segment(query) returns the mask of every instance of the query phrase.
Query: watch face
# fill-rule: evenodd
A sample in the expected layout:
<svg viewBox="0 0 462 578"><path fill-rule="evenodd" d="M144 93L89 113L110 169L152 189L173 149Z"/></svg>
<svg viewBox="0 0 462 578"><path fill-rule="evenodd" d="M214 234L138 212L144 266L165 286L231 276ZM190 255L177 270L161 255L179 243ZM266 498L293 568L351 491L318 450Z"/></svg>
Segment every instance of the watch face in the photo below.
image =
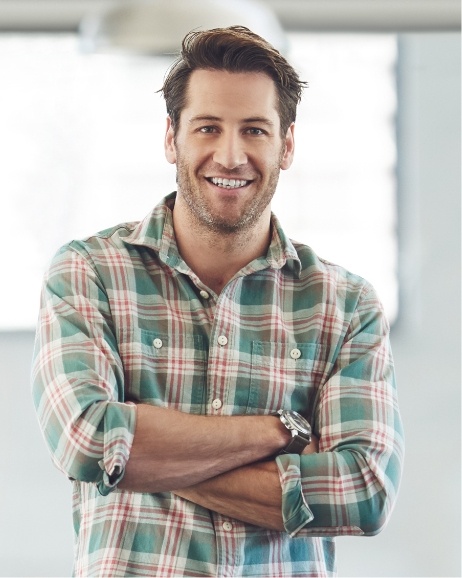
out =
<svg viewBox="0 0 462 578"><path fill-rule="evenodd" d="M284 414L287 420L292 426L294 428L302 433L309 435L311 434L311 427L308 421L302 416L296 412L291 410L286 410Z"/></svg>

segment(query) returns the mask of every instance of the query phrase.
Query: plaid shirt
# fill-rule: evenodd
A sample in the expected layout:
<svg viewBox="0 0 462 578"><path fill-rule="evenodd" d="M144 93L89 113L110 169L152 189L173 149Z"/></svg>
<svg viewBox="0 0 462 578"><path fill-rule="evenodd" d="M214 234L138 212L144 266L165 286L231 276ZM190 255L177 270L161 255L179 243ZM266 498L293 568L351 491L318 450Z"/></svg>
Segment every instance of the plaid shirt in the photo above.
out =
<svg viewBox="0 0 462 578"><path fill-rule="evenodd" d="M316 256L310 248L288 240L273 215L271 243L267 255L247 264L217 296L185 264L177 250L172 221L173 194L163 200L143 222L120 225L82 241L73 241L58 251L45 277L33 370L33 396L42 429L56 465L73 480L73 508L75 535L75 574L79 576L275 576L335 576L335 535L374 535L384 526L392 509L399 484L403 453L403 442L386 321L373 289L366 281ZM310 421L319 441L319 454L278 456L286 532L272 531L231 519L166 492L153 494L118 490L134 437L137 401L196 414L217 415L264 415L282 408L297 410Z"/></svg>

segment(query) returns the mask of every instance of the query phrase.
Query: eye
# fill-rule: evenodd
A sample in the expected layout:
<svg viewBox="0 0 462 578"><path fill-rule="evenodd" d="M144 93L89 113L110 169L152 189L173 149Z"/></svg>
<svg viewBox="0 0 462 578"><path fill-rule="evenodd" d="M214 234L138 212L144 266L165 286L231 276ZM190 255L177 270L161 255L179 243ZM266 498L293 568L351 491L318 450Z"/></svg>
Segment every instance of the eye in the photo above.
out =
<svg viewBox="0 0 462 578"><path fill-rule="evenodd" d="M199 129L199 132L205 134L209 134L217 131L216 127L212 126L204 126Z"/></svg>
<svg viewBox="0 0 462 578"><path fill-rule="evenodd" d="M252 127L246 130L247 133L256 136L258 136L266 134L266 132L260 128Z"/></svg>

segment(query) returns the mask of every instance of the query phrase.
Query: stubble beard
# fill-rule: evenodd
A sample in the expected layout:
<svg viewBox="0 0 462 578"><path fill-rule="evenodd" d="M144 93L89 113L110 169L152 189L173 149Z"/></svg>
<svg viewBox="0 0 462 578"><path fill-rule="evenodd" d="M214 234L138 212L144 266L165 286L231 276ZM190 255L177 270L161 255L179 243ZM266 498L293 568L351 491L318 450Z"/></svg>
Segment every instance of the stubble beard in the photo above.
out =
<svg viewBox="0 0 462 578"><path fill-rule="evenodd" d="M225 214L218 214L201 191L200 183L191 176L187 164L183 158L177 155L177 182L179 191L188 208L192 221L192 225L202 231L227 236L232 236L238 233L251 232L261 216L270 203L275 193L279 178L280 166L280 161L271 168L269 179L263 194L255 194L243 208L240 214L234 218ZM230 178L240 178L237 174L228 176ZM232 210L233 201L229 201Z"/></svg>

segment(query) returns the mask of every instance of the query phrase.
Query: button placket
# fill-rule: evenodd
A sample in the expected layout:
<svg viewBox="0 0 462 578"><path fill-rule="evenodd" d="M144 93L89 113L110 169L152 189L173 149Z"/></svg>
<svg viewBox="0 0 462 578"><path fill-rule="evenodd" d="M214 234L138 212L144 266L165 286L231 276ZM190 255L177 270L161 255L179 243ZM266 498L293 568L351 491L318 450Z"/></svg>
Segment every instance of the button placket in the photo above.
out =
<svg viewBox="0 0 462 578"><path fill-rule="evenodd" d="M216 345L213 349L213 361L209 366L208 382L210 387L209 392L209 402L212 414L222 413L220 411L223 407L228 385L227 380L224 383L221 376L222 372L219 368L224 364L232 352L228 350L228 339L225 334L220 334L214 338Z"/></svg>
<svg viewBox="0 0 462 578"><path fill-rule="evenodd" d="M233 311L230 287L226 287L216 298L212 294L209 303L214 302L214 314L212 319L210 335L209 360L207 379L207 411L214 415L228 414L233 409L228 404L229 388L234 385L234 375L233 370L236 354L233 337Z"/></svg>

